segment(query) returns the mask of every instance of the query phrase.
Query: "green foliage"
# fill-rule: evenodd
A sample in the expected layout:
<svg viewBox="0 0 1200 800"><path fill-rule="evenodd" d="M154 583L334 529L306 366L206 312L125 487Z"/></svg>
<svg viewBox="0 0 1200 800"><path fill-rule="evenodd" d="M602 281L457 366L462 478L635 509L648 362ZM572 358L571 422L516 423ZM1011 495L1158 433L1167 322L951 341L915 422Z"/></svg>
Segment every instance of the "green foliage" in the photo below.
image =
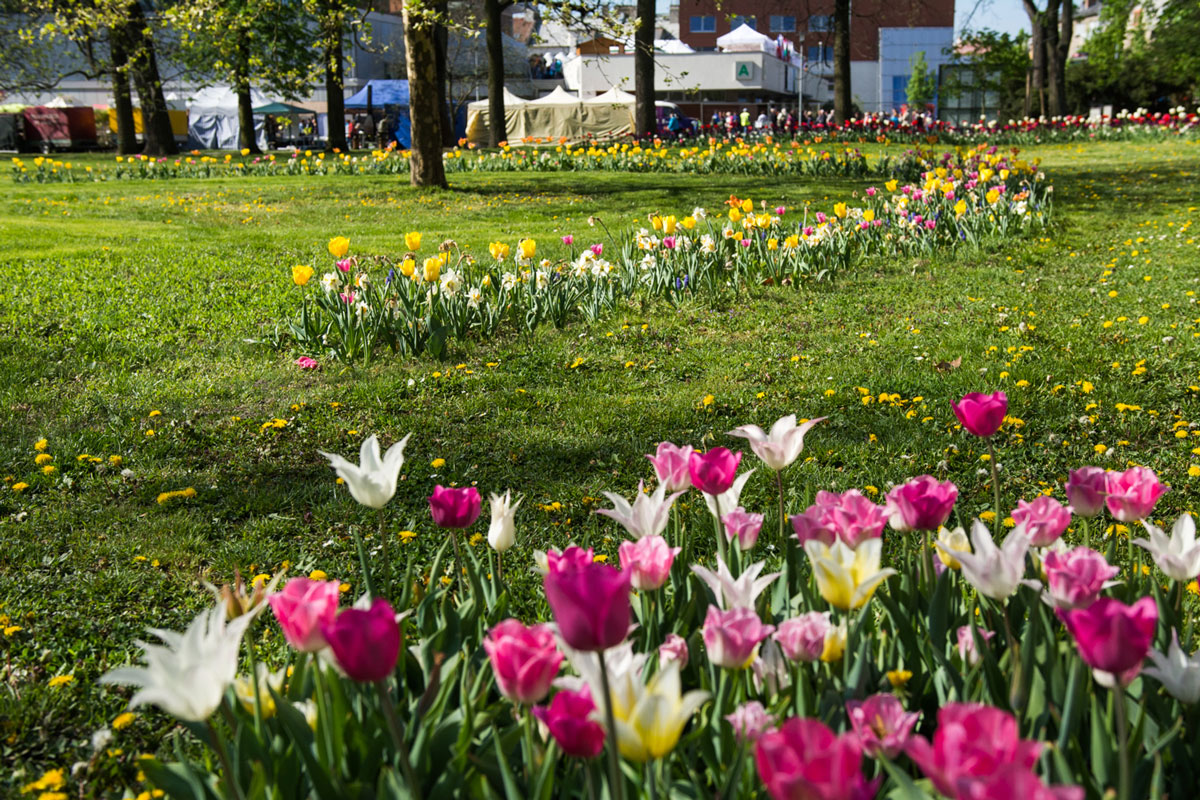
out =
<svg viewBox="0 0 1200 800"><path fill-rule="evenodd" d="M997 116L1001 122L1020 118L1025 93L1026 73L1029 66L1029 34L1025 32L1014 35L984 29L976 32L964 32L960 45L952 54L952 63L958 68L949 70L939 90L942 98L954 98L973 93L994 94L998 100Z"/></svg>
<svg viewBox="0 0 1200 800"><path fill-rule="evenodd" d="M907 101L910 108L922 111L928 104L932 103L937 93L937 74L929 68L924 51L919 51L910 58L911 74L907 87Z"/></svg>

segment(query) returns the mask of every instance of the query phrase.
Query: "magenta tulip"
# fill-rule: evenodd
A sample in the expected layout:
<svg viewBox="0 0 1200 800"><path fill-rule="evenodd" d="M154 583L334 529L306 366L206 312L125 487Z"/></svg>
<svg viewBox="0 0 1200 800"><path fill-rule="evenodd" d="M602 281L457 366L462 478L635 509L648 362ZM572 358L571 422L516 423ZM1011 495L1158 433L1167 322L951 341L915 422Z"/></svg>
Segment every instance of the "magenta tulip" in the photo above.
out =
<svg viewBox="0 0 1200 800"><path fill-rule="evenodd" d="M721 519L727 538L731 541L736 538L742 551L750 550L755 546L764 521L764 515L749 513L739 505L734 511L728 513Z"/></svg>
<svg viewBox="0 0 1200 800"><path fill-rule="evenodd" d="M1065 609L1077 609L1089 607L1099 598L1099 594L1119 571L1117 567L1109 565L1103 555L1086 547L1080 546L1065 552L1050 550L1046 554L1042 563L1048 586L1045 598L1053 607Z"/></svg>
<svg viewBox="0 0 1200 800"><path fill-rule="evenodd" d="M689 474L692 484L701 491L714 496L721 495L733 485L742 456L741 451L735 454L723 447L718 447L704 453L692 452L689 461Z"/></svg>
<svg viewBox="0 0 1200 800"><path fill-rule="evenodd" d="M812 506L804 512L789 517L795 535L802 547L809 540L819 541L831 547L834 543L837 537L833 529L825 526L820 509L816 506Z"/></svg>
<svg viewBox="0 0 1200 800"><path fill-rule="evenodd" d="M1059 539L1070 523L1071 519L1071 512L1057 500L1050 496L1042 495L1029 502L1019 500L1017 509L1013 511L1011 516L1017 525L1024 525L1026 534L1034 547L1046 547Z"/></svg>
<svg viewBox="0 0 1200 800"><path fill-rule="evenodd" d="M960 424L972 434L982 438L991 437L999 430L1007 413L1007 397L1003 391L988 395L977 393L968 393L956 404L952 403L952 408Z"/></svg>
<svg viewBox="0 0 1200 800"><path fill-rule="evenodd" d="M823 526L832 529L849 548L854 549L863 541L873 538L879 538L888 519L884 508L873 503L858 490L852 489L840 494L822 491L818 492L816 505L809 508L809 513L816 509L820 512Z"/></svg>
<svg viewBox="0 0 1200 800"><path fill-rule="evenodd" d="M759 644L775 630L774 625L764 625L754 609L737 607L725 611L714 605L709 607L703 629L703 638L709 660L716 666L733 669L742 669L750 665L756 656Z"/></svg>
<svg viewBox="0 0 1200 800"><path fill-rule="evenodd" d="M1153 470L1145 467L1134 467L1122 472L1114 472L1106 474L1105 501L1108 509L1115 519L1122 522L1134 522L1149 518L1157 501L1169 488L1161 484Z"/></svg>
<svg viewBox="0 0 1200 800"><path fill-rule="evenodd" d="M475 487L459 488L447 488L437 485L429 500L431 514L436 525L443 528L464 529L473 525L481 513L481 496Z"/></svg>
<svg viewBox="0 0 1200 800"><path fill-rule="evenodd" d="M1013 800L1017 797L1021 800L1084 800L1086 794L1082 788L1075 786L1046 786L1039 777L1029 770L1009 764L986 776L960 778L956 787L958 800Z"/></svg>
<svg viewBox="0 0 1200 800"><path fill-rule="evenodd" d="M322 625L322 634L328 642L338 665L347 676L358 682L381 681L390 674L396 665L401 645L401 634L394 610L388 601L382 598L375 598L368 610L350 608L343 610L331 621Z"/></svg>
<svg viewBox="0 0 1200 800"><path fill-rule="evenodd" d="M919 718L920 713L906 713L899 699L891 693L881 693L870 696L864 701L850 700L846 705L848 717L864 751L869 756L876 757L882 754L889 759L894 759L905 747Z"/></svg>
<svg viewBox="0 0 1200 800"><path fill-rule="evenodd" d="M1096 517L1104 509L1104 496L1106 489L1106 471L1101 467L1087 466L1070 472L1068 480L1065 486L1067 497L1073 513L1088 518Z"/></svg>
<svg viewBox="0 0 1200 800"><path fill-rule="evenodd" d="M1010 765L1029 771L1036 763L1041 745L1037 742L1020 739L1016 718L1011 714L994 707L973 703L950 703L940 709L932 743L920 736L914 736L908 741L905 751L939 792L949 797L958 797L957 790L960 779L966 778L987 777Z"/></svg>
<svg viewBox="0 0 1200 800"><path fill-rule="evenodd" d="M950 516L958 495L957 487L950 481L940 482L932 476L923 475L898 486L888 494L889 506L902 519L904 528L908 530L936 532Z"/></svg>
<svg viewBox="0 0 1200 800"><path fill-rule="evenodd" d="M788 659L794 661L816 662L822 656L828 634L832 629L829 612L812 611L782 622L775 633L774 638Z"/></svg>
<svg viewBox="0 0 1200 800"><path fill-rule="evenodd" d="M639 590L656 590L667 582L675 556L680 552L682 548L671 548L661 535L645 536L637 541L623 541L619 548L619 559L622 570L630 572L632 587Z"/></svg>
<svg viewBox="0 0 1200 800"><path fill-rule="evenodd" d="M1084 661L1096 670L1110 674L1124 686L1132 681L1140 670L1154 637L1159 612L1154 598L1146 596L1129 606L1113 598L1100 598L1086 608L1060 612L1060 617L1075 640Z"/></svg>
<svg viewBox="0 0 1200 800"><path fill-rule="evenodd" d="M861 773L861 749L856 736L852 732L838 736L818 720L806 718L791 718L781 728L764 733L756 742L755 759L759 775L772 800L868 800L875 796L880 780L868 782Z"/></svg>
<svg viewBox="0 0 1200 800"><path fill-rule="evenodd" d="M482 643L489 658L501 693L515 703L531 705L540 701L549 693L552 682L558 673L563 657L557 648L551 627L545 623L528 627L515 619L506 619L492 628Z"/></svg>
<svg viewBox="0 0 1200 800"><path fill-rule="evenodd" d="M336 614L340 597L338 581L317 581L302 577L289 579L282 590L269 596L268 601L288 643L297 650L303 652L315 652L324 648L327 643L321 631L322 624L331 622Z"/></svg>
<svg viewBox="0 0 1200 800"><path fill-rule="evenodd" d="M594 563L594 552L592 548L582 548L576 545L569 545L564 551L560 552L553 550L547 551L547 567L550 572L554 572L583 567Z"/></svg>
<svg viewBox="0 0 1200 800"><path fill-rule="evenodd" d="M761 703L757 701L749 701L737 707L734 712L725 716L725 720L730 723L739 742L754 742L775 724L775 719L773 715L769 714Z"/></svg>
<svg viewBox="0 0 1200 800"><path fill-rule="evenodd" d="M550 571L544 578L544 588L547 600L564 641L573 649L590 652L601 651L621 643L627 636L631 619L630 589L632 572L618 570L608 564L592 562Z"/></svg>
<svg viewBox="0 0 1200 800"><path fill-rule="evenodd" d="M591 718L596 709L589 687L585 684L579 691L561 690L553 698L548 707L535 707L532 712L548 729L550 734L566 754L579 758L593 758L601 752L605 738L605 731L602 725Z"/></svg>
<svg viewBox="0 0 1200 800"><path fill-rule="evenodd" d="M960 658L967 666L974 666L978 664L981 657L976 647L975 638L969 625L958 627L956 636L957 646ZM980 638L986 643L995 636L995 632L977 627Z"/></svg>
<svg viewBox="0 0 1200 800"><path fill-rule="evenodd" d="M692 446L677 446L668 442L660 442L657 447L655 455L646 455L653 465L658 479L666 487L665 491L669 494L690 489L692 485L689 470L689 465L692 452Z"/></svg>

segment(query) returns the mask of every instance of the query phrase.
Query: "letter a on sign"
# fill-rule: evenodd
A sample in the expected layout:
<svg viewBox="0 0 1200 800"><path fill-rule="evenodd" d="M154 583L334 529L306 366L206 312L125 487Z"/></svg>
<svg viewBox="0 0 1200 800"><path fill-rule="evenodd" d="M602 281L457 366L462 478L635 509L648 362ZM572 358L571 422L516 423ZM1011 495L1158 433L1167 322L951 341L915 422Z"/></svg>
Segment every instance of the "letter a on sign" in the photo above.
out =
<svg viewBox="0 0 1200 800"><path fill-rule="evenodd" d="M752 62L737 62L736 65L735 75L737 80L751 80L753 76L753 66Z"/></svg>

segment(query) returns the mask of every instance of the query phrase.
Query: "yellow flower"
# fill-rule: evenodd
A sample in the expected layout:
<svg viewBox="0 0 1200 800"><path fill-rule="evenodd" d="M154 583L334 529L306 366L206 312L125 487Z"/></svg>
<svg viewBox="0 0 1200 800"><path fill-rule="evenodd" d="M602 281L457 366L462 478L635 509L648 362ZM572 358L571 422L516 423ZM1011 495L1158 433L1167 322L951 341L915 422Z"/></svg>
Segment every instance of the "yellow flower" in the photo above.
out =
<svg viewBox="0 0 1200 800"><path fill-rule="evenodd" d="M65 685L71 683L75 680L74 675L69 674L55 676L49 680L48 685L53 688Z"/></svg>
<svg viewBox="0 0 1200 800"><path fill-rule="evenodd" d="M520 240L518 243L518 248L521 258L528 260L534 258L536 251L536 241L532 239L526 238Z"/></svg>
<svg viewBox="0 0 1200 800"><path fill-rule="evenodd" d="M406 248L410 251L415 251L420 248L422 240L422 233L413 231L406 233L404 239Z"/></svg>
<svg viewBox="0 0 1200 800"><path fill-rule="evenodd" d="M309 579L315 581L324 581L328 579L327 573L322 570L314 569L308 575Z"/></svg>
<svg viewBox="0 0 1200 800"><path fill-rule="evenodd" d="M243 157L248 156L251 152L249 148L241 148L240 153Z"/></svg>
<svg viewBox="0 0 1200 800"><path fill-rule="evenodd" d="M3 633L6 637L10 637L24 629L20 626L16 625L9 625L3 628Z"/></svg>
<svg viewBox="0 0 1200 800"><path fill-rule="evenodd" d="M53 465L48 464L42 467L42 472L47 475L51 475L55 473L58 469Z"/></svg>
<svg viewBox="0 0 1200 800"><path fill-rule="evenodd" d="M47 439L43 438L35 442L34 449L39 452L43 452L47 449L48 445Z"/></svg>
<svg viewBox="0 0 1200 800"><path fill-rule="evenodd" d="M843 656L847 640L847 627L845 619L836 626L832 626L826 634L823 649L819 660L828 663L838 662Z"/></svg>
<svg viewBox="0 0 1200 800"><path fill-rule="evenodd" d="M132 712L124 712L112 720L111 727L115 730L121 730L132 724L136 718L136 714Z"/></svg>
<svg viewBox="0 0 1200 800"><path fill-rule="evenodd" d="M777 238L769 238L767 242L767 246L769 250L774 250L778 249L778 245L779 243Z"/></svg>
<svg viewBox="0 0 1200 800"><path fill-rule="evenodd" d="M439 469L445 465L445 459L440 457L432 460L431 463L431 467L435 469Z"/></svg>
<svg viewBox="0 0 1200 800"><path fill-rule="evenodd" d="M885 183L885 188L890 192L895 192L898 187L898 181L894 179Z"/></svg>
<svg viewBox="0 0 1200 800"><path fill-rule="evenodd" d="M846 203L835 203L834 208L834 214L840 218L846 218L848 214L848 209Z"/></svg>
<svg viewBox="0 0 1200 800"><path fill-rule="evenodd" d="M996 512L989 510L983 512L979 514L979 519L986 522L992 522L996 517Z"/></svg>
<svg viewBox="0 0 1200 800"><path fill-rule="evenodd" d="M510 246L504 243L497 241L489 244L489 251L493 258L500 262L509 256L510 250Z"/></svg>
<svg viewBox="0 0 1200 800"><path fill-rule="evenodd" d="M53 456L47 453L39 453L35 458L35 464L41 466L49 463L53 460Z"/></svg>
<svg viewBox="0 0 1200 800"><path fill-rule="evenodd" d="M706 394L702 400L702 405L707 407L712 405L715 400L714 396L711 394Z"/></svg>
<svg viewBox="0 0 1200 800"><path fill-rule="evenodd" d="M441 257L433 256L425 259L423 265L423 277L426 282L437 282L441 271L442 263Z"/></svg>
<svg viewBox="0 0 1200 800"><path fill-rule="evenodd" d="M961 565L953 556L952 552L972 553L968 536L962 528L957 528L951 532L942 527L935 545L939 558L946 567L956 570L960 569Z"/></svg>
<svg viewBox="0 0 1200 800"><path fill-rule="evenodd" d="M857 548L851 549L839 540L831 547L819 541L811 540L805 543L805 550L809 557L822 597L837 609L844 611L859 608L867 602L881 583L888 577L897 573L893 568L880 569L882 539L869 539L860 543Z"/></svg>
<svg viewBox="0 0 1200 800"><path fill-rule="evenodd" d="M888 671L885 675L893 688L899 688L905 685L912 678L913 674L910 670L899 669Z"/></svg>
<svg viewBox="0 0 1200 800"><path fill-rule="evenodd" d="M184 489L160 493L157 497L157 503L164 504L175 498L194 498L197 493L193 487L188 487Z"/></svg>
<svg viewBox="0 0 1200 800"><path fill-rule="evenodd" d="M681 221L681 223L685 229L691 230L696 226L696 221L694 217L690 215L684 217Z"/></svg>
<svg viewBox="0 0 1200 800"><path fill-rule="evenodd" d="M741 212L738 208L734 207L728 212L728 216L730 220L735 223L739 222L743 216Z"/></svg>
<svg viewBox="0 0 1200 800"><path fill-rule="evenodd" d="M314 272L310 266L304 265L296 265L292 267L292 278L294 283L298 286L303 286L307 284Z"/></svg>
<svg viewBox="0 0 1200 800"><path fill-rule="evenodd" d="M349 249L350 242L346 237L338 236L331 239L328 244L328 252L335 258L341 259L346 255Z"/></svg>
<svg viewBox="0 0 1200 800"><path fill-rule="evenodd" d="M640 676L632 671L618 676L611 694L611 703L616 724L618 749L623 757L640 762L663 757L672 751L678 742L683 729L695 711L709 699L709 693L704 691L692 691L683 696L677 661L672 661L650 679L649 684L642 684Z"/></svg>
<svg viewBox="0 0 1200 800"><path fill-rule="evenodd" d="M1188 467L1188 475L1193 478L1200 477L1200 466L1193 464Z"/></svg>
<svg viewBox="0 0 1200 800"><path fill-rule="evenodd" d="M863 220L867 222L872 222L875 217L875 213L873 209L867 209L863 211Z"/></svg>
<svg viewBox="0 0 1200 800"><path fill-rule="evenodd" d="M967 207L965 200L960 200L955 204L954 209L956 217L957 218L962 216L966 213Z"/></svg>
<svg viewBox="0 0 1200 800"><path fill-rule="evenodd" d="M416 265L414 260L410 258L405 258L400 265L400 271L405 277L412 278L414 274Z"/></svg>
<svg viewBox="0 0 1200 800"><path fill-rule="evenodd" d="M796 249L799 245L799 236L794 234L785 238L783 244L785 249Z"/></svg>
<svg viewBox="0 0 1200 800"><path fill-rule="evenodd" d="M986 201L990 204L995 204L998 200L1000 196L1000 192L995 187L986 193L985 197Z"/></svg>
<svg viewBox="0 0 1200 800"><path fill-rule="evenodd" d="M663 231L665 235L674 235L676 231L678 222L676 217L673 214L663 218Z"/></svg>
<svg viewBox="0 0 1200 800"><path fill-rule="evenodd" d="M406 543L417 537L416 532L409 530L403 530L399 532L399 536L402 542L402 543Z"/></svg>
<svg viewBox="0 0 1200 800"><path fill-rule="evenodd" d="M753 203L751 199L748 198L743 200L740 205L742 211L748 213L753 210Z"/></svg>
<svg viewBox="0 0 1200 800"><path fill-rule="evenodd" d="M258 688L257 703L265 720L273 717L276 711L276 706L271 690L278 694L282 694L286 670L282 669L273 673L263 664L257 664ZM234 684L235 695L247 712L253 713L256 705L255 684L253 677L248 675L236 677Z"/></svg>

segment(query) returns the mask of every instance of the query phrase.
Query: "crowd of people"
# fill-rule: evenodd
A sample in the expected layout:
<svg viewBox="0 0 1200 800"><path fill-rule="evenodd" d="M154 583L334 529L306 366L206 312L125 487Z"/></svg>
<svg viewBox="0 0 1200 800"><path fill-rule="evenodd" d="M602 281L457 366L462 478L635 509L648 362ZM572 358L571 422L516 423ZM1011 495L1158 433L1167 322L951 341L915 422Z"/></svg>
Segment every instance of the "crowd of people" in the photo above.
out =
<svg viewBox="0 0 1200 800"><path fill-rule="evenodd" d="M377 121L376 114L359 114L347 121L347 139L352 149L367 149L372 148L383 150L396 138L398 122L395 116L389 111L381 114Z"/></svg>
<svg viewBox="0 0 1200 800"><path fill-rule="evenodd" d="M757 135L794 135L803 131L824 130L835 126L833 111L823 109L800 112L796 109L783 107L768 106L758 108L756 113L744 106L739 113L731 110L713 112L702 132L710 136L738 137L745 138ZM918 112L906 108L894 109L889 113L875 112L856 118L856 122L863 127L872 128L890 126L901 126L920 130L934 127L935 119L930 111Z"/></svg>

